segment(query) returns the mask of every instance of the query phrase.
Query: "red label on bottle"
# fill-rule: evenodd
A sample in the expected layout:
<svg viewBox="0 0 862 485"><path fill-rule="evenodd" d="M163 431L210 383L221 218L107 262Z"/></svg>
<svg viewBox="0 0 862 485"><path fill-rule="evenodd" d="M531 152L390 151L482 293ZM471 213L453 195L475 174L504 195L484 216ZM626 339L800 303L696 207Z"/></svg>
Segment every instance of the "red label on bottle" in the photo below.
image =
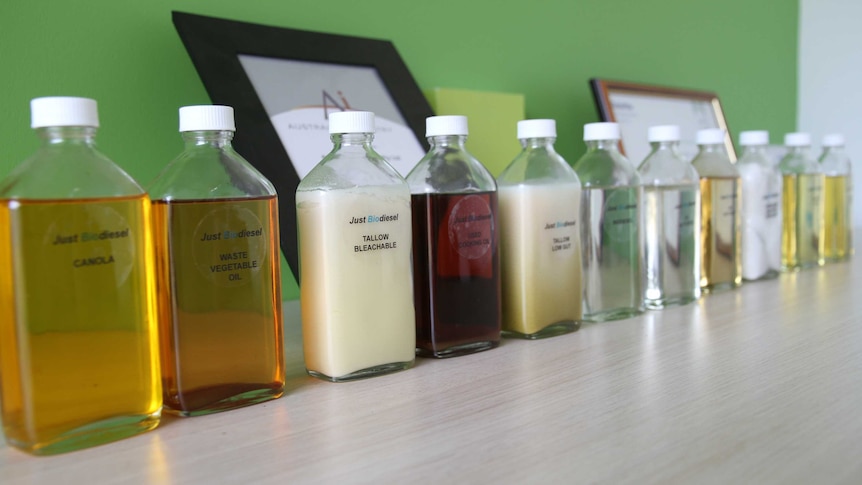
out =
<svg viewBox="0 0 862 485"><path fill-rule="evenodd" d="M489 194L484 194L450 198L445 217L439 227L438 242L439 256L437 273L442 276L473 276L491 278L493 249L496 239L494 215Z"/></svg>

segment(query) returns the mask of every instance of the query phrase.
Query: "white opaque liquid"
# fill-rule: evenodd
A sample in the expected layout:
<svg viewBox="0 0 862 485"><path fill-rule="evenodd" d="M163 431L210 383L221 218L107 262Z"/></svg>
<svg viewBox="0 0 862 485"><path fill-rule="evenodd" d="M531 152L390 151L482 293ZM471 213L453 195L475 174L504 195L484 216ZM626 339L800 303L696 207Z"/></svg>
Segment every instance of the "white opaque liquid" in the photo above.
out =
<svg viewBox="0 0 862 485"><path fill-rule="evenodd" d="M640 217L642 190L640 186L622 186L605 188L586 188L582 190L581 221L581 243L583 275L583 317L585 321L604 321L626 318L643 312L643 280L641 257L641 240Z"/></svg>
<svg viewBox="0 0 862 485"><path fill-rule="evenodd" d="M405 186L380 186L334 191L301 191L296 194L300 252L302 325L306 366L310 373L338 380L345 380L354 376L363 377L408 367L415 359L415 322L411 268L412 232L409 189Z"/></svg>
<svg viewBox="0 0 862 485"><path fill-rule="evenodd" d="M779 274L781 267L782 209L781 199L782 195L782 182L781 175L755 163L743 163L738 165L742 181L742 275L745 280L755 280L774 277Z"/></svg>
<svg viewBox="0 0 862 485"><path fill-rule="evenodd" d="M563 184L502 186L498 189L501 238L503 305L503 330L523 335L535 335L552 325L567 322L572 324L581 320L581 261L578 223L581 191L579 182Z"/></svg>
<svg viewBox="0 0 862 485"><path fill-rule="evenodd" d="M646 277L645 304L648 308L660 308L688 303L697 299L700 295L700 256L699 252L700 222L699 185L685 185L683 186L649 186L644 188L644 260Z"/></svg>

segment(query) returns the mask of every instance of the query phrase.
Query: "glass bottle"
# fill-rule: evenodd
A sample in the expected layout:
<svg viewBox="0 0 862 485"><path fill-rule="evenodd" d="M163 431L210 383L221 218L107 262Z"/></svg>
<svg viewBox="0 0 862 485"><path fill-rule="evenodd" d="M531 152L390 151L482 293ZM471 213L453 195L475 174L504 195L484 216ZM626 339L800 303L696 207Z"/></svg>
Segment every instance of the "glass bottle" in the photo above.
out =
<svg viewBox="0 0 862 485"><path fill-rule="evenodd" d="M305 361L308 374L334 382L355 380L410 368L415 361L415 322L411 273L411 234L410 190L403 178L372 147L374 132L374 114L370 112L340 112L329 114L329 129L334 148L299 184L296 195L301 275L300 287Z"/></svg>
<svg viewBox="0 0 862 485"><path fill-rule="evenodd" d="M643 278L641 213L643 201L642 187L636 169L618 150L620 135L619 125L614 123L592 123L584 125L584 137L588 151L572 166L583 184L580 210L583 283L583 321L596 322L626 318L643 312Z"/></svg>
<svg viewBox="0 0 862 485"><path fill-rule="evenodd" d="M578 220L581 192L580 182L574 171L555 150L556 122L548 119L518 121L517 131L523 150L502 173L497 180L498 185L502 272L502 327L504 336L534 339L564 334L578 329L581 316L581 262Z"/></svg>
<svg viewBox="0 0 862 485"><path fill-rule="evenodd" d="M784 136L787 152L778 165L783 176L783 198L782 270L793 271L824 265L825 237L823 219L824 203L823 194L824 176L820 166L810 154L811 139L809 133L789 133Z"/></svg>
<svg viewBox="0 0 862 485"><path fill-rule="evenodd" d="M742 270L743 278L750 281L777 278L781 268L782 208L781 200L782 188L782 175L768 155L769 135L768 131L742 131L738 137L744 153L737 163L742 183Z"/></svg>
<svg viewBox="0 0 862 485"><path fill-rule="evenodd" d="M638 169L644 192L643 226L644 236L644 264L646 277L644 303L647 308L656 309L686 304L699 298L700 294L700 202L699 175L692 165L679 155L680 129L675 125L651 126L648 131L648 139L652 146L651 152L644 160Z"/></svg>
<svg viewBox="0 0 862 485"><path fill-rule="evenodd" d="M463 116L436 116L426 119L426 132L431 148L406 178L412 194L413 226L413 267L416 314L417 355L437 358L452 357L498 347L501 330L501 287L496 182L487 169L466 151L467 118Z"/></svg>
<svg viewBox="0 0 862 485"><path fill-rule="evenodd" d="M152 429L159 424L162 404L158 355L154 273L151 242L150 201L143 189L127 174L97 150L94 137L99 126L96 101L87 98L50 97L31 100L32 125L42 142L37 151L0 183L0 307L0 394L3 428L9 444L35 454L55 454L113 441Z"/></svg>
<svg viewBox="0 0 862 485"><path fill-rule="evenodd" d="M725 131L721 129L706 129L697 131L696 139L700 149L692 162L700 177L701 197L701 288L704 293L739 287L742 282L741 212L739 205L741 178L738 170L730 160L726 150L725 139Z"/></svg>
<svg viewBox="0 0 862 485"><path fill-rule="evenodd" d="M852 219L852 180L851 163L845 152L845 144L843 134L828 134L822 140L823 152L819 159L820 165L825 177L824 191L825 257L826 261L831 262L846 260L853 254L852 235L853 226Z"/></svg>
<svg viewBox="0 0 862 485"><path fill-rule="evenodd" d="M179 109L179 127L185 146L183 151L163 169L148 189L153 202L154 233L159 291L160 328L164 399L168 411L183 416L203 415L248 405L280 397L284 387L282 337L279 242L276 192L272 185L233 149L231 142L235 131L233 108L226 106L187 106Z"/></svg>

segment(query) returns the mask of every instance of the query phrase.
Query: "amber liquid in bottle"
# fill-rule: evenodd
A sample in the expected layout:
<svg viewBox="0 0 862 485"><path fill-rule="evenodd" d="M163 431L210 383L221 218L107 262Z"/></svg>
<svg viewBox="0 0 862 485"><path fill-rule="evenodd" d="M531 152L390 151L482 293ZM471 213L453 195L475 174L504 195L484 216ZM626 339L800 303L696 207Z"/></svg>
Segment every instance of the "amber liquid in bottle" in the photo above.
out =
<svg viewBox="0 0 862 485"><path fill-rule="evenodd" d="M276 398L283 393L282 333L276 196L250 198L164 201L154 201L154 217L162 339L162 366L165 405L172 411L184 416L202 415Z"/></svg>
<svg viewBox="0 0 862 485"><path fill-rule="evenodd" d="M783 179L783 223L782 246L782 268L786 270L797 270L822 265L824 261L824 245L823 202L822 197L824 176L820 174L784 174Z"/></svg>
<svg viewBox="0 0 862 485"><path fill-rule="evenodd" d="M740 177L702 177L700 181L701 195L701 288L705 291L713 291L738 287L742 282L741 227L741 215L739 211Z"/></svg>
<svg viewBox="0 0 862 485"><path fill-rule="evenodd" d="M67 200L0 200L0 324L0 373L5 382L2 402L4 431L10 443L36 454L54 454L112 441L154 428L159 422L161 405L151 239L149 232L150 201L147 196Z"/></svg>
<svg viewBox="0 0 862 485"><path fill-rule="evenodd" d="M497 192L479 192L463 194L412 194L414 283L416 315L417 354L425 356L449 357L496 347L499 343L501 328L500 300L501 290L497 221Z"/></svg>

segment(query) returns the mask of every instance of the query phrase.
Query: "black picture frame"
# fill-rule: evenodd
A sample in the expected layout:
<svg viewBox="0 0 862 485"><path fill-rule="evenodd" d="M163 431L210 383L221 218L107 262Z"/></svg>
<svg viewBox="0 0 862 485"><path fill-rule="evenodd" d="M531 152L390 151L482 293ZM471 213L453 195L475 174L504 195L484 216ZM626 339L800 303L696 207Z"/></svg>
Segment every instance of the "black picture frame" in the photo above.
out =
<svg viewBox="0 0 862 485"><path fill-rule="evenodd" d="M233 106L238 129L233 142L237 151L274 184L279 196L280 247L295 277L299 280L299 273L295 192L300 179L286 150L239 58L243 54L268 58L304 61L337 65L372 67L376 70L401 115L423 149L429 149L424 134L426 118L433 115L431 107L391 41L314 32L257 24L172 11L173 23L203 83L212 103Z"/></svg>
<svg viewBox="0 0 862 485"><path fill-rule="evenodd" d="M715 92L701 90L687 89L597 78L592 78L589 82L596 106L601 120L621 123L621 132L625 133L624 121L617 116L611 98L614 94L624 94L646 100L662 103L662 116L658 119L641 120L647 124L673 124L684 125L674 113L679 106L680 101L693 105L697 104L710 112L708 117L715 126L680 126L684 131L687 127L692 131L705 128L719 128L725 130L725 145L732 163L736 161L736 151L719 97ZM620 143L620 150L626 155L626 144L632 145L637 144L640 152L650 152L645 130L642 135L638 134L637 138L627 140L624 133ZM643 159L636 156L637 160L631 160L637 164Z"/></svg>

